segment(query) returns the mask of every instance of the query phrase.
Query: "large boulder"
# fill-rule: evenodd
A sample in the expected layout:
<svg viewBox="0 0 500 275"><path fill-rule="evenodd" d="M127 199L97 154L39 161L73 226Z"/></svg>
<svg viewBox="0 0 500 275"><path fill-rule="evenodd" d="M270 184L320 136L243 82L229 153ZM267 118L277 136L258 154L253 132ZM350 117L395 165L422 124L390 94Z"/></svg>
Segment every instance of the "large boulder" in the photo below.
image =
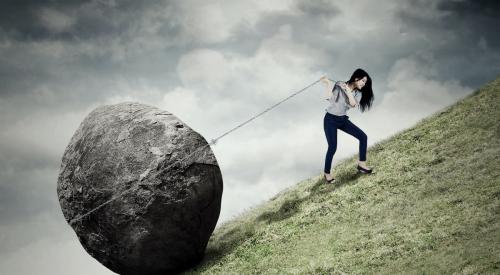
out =
<svg viewBox="0 0 500 275"><path fill-rule="evenodd" d="M216 225L219 216L223 186L222 176L216 158L204 138L172 114L154 107L134 102L125 102L119 104L101 106L92 111L83 121L73 136L64 153L57 184L57 193L64 216L76 233L80 242L87 252L109 269L120 274L169 274L191 267L202 259L208 240Z"/></svg>

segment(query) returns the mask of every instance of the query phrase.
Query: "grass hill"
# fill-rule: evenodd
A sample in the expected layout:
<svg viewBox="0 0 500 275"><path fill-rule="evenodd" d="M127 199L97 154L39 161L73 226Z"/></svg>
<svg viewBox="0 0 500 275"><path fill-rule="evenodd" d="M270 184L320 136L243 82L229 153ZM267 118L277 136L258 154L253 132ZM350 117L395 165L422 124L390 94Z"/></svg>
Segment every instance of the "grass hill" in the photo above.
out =
<svg viewBox="0 0 500 275"><path fill-rule="evenodd" d="M357 154L334 167L337 184L326 184L319 175L304 181L282 192L269 201L250 210L216 229L209 242L204 260L185 274L205 273L256 274L369 274L373 273L436 274L500 274L500 78L497 78L457 103L421 121L412 127L370 147L368 151L369 161L375 166L373 175L361 175L355 170Z"/></svg>

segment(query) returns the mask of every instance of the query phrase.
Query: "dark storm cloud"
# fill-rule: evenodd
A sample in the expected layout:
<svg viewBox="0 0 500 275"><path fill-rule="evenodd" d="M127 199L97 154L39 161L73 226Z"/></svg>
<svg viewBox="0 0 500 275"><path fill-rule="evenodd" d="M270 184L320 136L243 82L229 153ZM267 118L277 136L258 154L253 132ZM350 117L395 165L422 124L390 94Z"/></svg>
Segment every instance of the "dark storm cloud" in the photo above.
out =
<svg viewBox="0 0 500 275"><path fill-rule="evenodd" d="M4 1L0 5L0 97L11 101L12 97L30 99L34 101L26 100L14 110L8 110L9 106L0 110L0 114L5 117L13 111L20 115L27 114L30 109L47 108L55 105L71 109L76 109L117 93L116 82L125 79L147 78L151 83L176 85L176 80L172 73L178 58L180 50L175 47L164 50L180 41L177 37L182 34L179 28L181 18L167 19L178 3L142 1ZM32 95L41 89L51 90L56 100L39 104Z"/></svg>
<svg viewBox="0 0 500 275"><path fill-rule="evenodd" d="M437 8L442 11L451 13L441 20L442 27L451 30L460 30L459 34L464 37L471 38L471 41L477 42L482 35L485 38L489 46L491 46L497 50L500 46L500 37L498 34L498 28L500 25L500 1L490 0L467 0L465 1L449 1L440 3Z"/></svg>
<svg viewBox="0 0 500 275"><path fill-rule="evenodd" d="M313 42L312 38L318 39L324 35L328 21L341 14L341 10L330 1L323 0L319 1L308 1L300 0L295 3L294 8L296 10L273 12L267 14L260 19L257 25L257 29L262 33L261 37L267 37L271 34L275 33L279 27L286 24L291 25L297 42ZM299 11L299 15L294 11Z"/></svg>
<svg viewBox="0 0 500 275"><path fill-rule="evenodd" d="M483 0L477 1L469 0L465 1L444 1L436 2L434 11L428 1L413 1L402 7L396 14L403 24L410 30L416 30L424 33L428 39L427 50L435 60L439 60L436 64L441 78L452 78L459 79L465 84L472 87L477 87L493 79L500 74L500 36L498 36L498 27L500 23L500 2Z"/></svg>
<svg viewBox="0 0 500 275"><path fill-rule="evenodd" d="M71 8L78 4L80 1L60 1L59 3L52 1L25 1L8 0L0 2L0 26L5 36L11 37L17 39L38 39L46 37L49 33L43 28L40 25L37 21L37 13L41 7L52 6L56 6L60 9L66 9Z"/></svg>
<svg viewBox="0 0 500 275"><path fill-rule="evenodd" d="M339 8L338 8L330 1L325 0L315 1L306 1L302 0L297 2L297 8L307 14L313 16L318 16L323 17L326 19L328 19L334 16L335 16L341 12Z"/></svg>
<svg viewBox="0 0 500 275"><path fill-rule="evenodd" d="M60 39L64 40L79 39L91 39L100 36L107 35L120 36L139 18L146 5L151 2L135 1L118 1L114 2L108 1L21 1L12 0L14 1L3 1L0 5L0 25L4 33L9 37L16 40L29 40ZM70 29L59 32L55 32L43 24L40 17L45 9L50 9L68 17L68 19L75 20L74 25Z"/></svg>
<svg viewBox="0 0 500 275"><path fill-rule="evenodd" d="M424 1L418 1L410 2L408 7L400 10L396 13L407 25L428 30L435 30L434 34L440 33L444 31L452 31L463 39L463 42L477 43L481 36L485 37L489 45L498 48L500 45L500 36L498 36L498 27L500 23L500 1L495 1L481 0L477 1L469 0L464 1L446 1L436 2L436 6L437 16L430 18L426 16L429 11L428 4Z"/></svg>

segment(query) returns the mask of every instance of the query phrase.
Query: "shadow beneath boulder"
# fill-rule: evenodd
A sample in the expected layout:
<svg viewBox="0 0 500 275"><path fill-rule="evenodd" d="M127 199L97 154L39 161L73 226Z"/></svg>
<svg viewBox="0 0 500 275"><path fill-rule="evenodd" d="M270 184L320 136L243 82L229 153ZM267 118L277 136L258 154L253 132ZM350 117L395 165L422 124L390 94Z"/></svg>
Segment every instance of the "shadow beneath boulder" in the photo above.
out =
<svg viewBox="0 0 500 275"><path fill-rule="evenodd" d="M356 171L357 172L350 172L337 175L337 179L336 183L332 184L327 183L323 178L319 179L308 188L309 194L301 198L296 195L286 199L282 202L278 209L274 211L266 211L259 215L254 221L250 221L246 223L242 223L238 226L234 226L230 228L220 228L220 233L211 237L207 246L204 257L191 271L200 271L196 268L203 266L208 267L214 264L223 257L231 252L247 240L255 235L256 229L260 222L269 224L287 219L293 216L300 211L301 204L327 192L333 191L338 188L345 185L351 184L357 179L364 175Z"/></svg>
<svg viewBox="0 0 500 275"><path fill-rule="evenodd" d="M231 228L221 229L223 232L217 235L212 235L210 239L206 249L203 257L199 263L198 263L189 270L184 271L198 271L197 268L205 265L208 267L219 260L225 255L230 253L248 239L252 237L256 232L255 228L255 224L250 223L248 224L241 224L240 226Z"/></svg>

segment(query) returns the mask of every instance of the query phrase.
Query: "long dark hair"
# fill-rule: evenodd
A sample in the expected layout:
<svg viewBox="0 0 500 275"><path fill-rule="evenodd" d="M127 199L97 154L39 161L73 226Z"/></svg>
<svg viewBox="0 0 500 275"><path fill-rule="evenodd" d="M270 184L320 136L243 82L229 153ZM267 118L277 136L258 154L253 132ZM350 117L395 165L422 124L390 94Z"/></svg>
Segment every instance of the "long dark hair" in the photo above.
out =
<svg viewBox="0 0 500 275"><path fill-rule="evenodd" d="M367 72L360 68L357 68L353 73L349 80L346 82L347 84L355 82L357 80L359 80L366 76L367 80L365 84L361 90L360 89L362 96L360 102L360 108L362 112L371 108L374 98L374 96L372 88L372 82L371 78L368 74Z"/></svg>

